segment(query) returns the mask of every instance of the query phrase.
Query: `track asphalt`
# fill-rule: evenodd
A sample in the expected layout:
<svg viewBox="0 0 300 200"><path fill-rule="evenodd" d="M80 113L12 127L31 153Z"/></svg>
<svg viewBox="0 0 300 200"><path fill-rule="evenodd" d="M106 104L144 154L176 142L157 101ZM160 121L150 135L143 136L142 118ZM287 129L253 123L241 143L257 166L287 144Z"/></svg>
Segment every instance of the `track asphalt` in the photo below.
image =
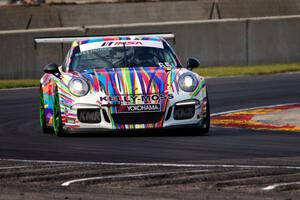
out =
<svg viewBox="0 0 300 200"><path fill-rule="evenodd" d="M186 133L165 132L157 134L142 134L138 133L126 134L95 135L64 137L60 138L49 134L42 134L39 125L38 107L39 101L37 88L19 90L0 90L0 158L51 160L82 161L121 162L200 162L204 160L255 159L271 157L292 157L300 155L300 134L295 132L271 131L258 131L243 129L236 129L213 127L209 135L205 136L197 136ZM210 97L212 113L261 106L300 102L300 73L284 74L261 76L221 78L212 78L207 80L208 89Z"/></svg>

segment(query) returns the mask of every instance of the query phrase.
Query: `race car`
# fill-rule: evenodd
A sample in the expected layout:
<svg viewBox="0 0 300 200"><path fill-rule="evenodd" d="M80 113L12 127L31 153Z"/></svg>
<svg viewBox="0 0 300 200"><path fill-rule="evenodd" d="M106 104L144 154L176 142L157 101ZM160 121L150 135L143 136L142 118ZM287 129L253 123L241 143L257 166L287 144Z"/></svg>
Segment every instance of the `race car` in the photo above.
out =
<svg viewBox="0 0 300 200"><path fill-rule="evenodd" d="M165 129L170 128L191 128L201 134L208 133L210 128L210 111L206 83L203 77L191 71L199 65L199 61L193 57L188 59L186 66L182 65L175 53L165 38L156 36L106 36L86 39L80 39L73 42L62 65L49 64L44 67L44 74L40 81L40 124L44 133L53 132L57 137L68 133L87 132L103 132L107 130Z"/></svg>

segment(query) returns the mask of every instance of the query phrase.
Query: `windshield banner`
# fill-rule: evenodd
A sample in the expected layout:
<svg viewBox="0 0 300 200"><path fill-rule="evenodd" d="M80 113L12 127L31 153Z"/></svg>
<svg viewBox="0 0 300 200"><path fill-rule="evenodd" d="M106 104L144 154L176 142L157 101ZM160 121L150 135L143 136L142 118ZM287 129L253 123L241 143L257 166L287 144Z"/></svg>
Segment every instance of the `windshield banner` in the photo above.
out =
<svg viewBox="0 0 300 200"><path fill-rule="evenodd" d="M162 41L144 40L113 40L115 41L110 41L96 42L84 44L80 45L80 50L81 52L90 50L102 48L117 47L121 47L125 45L127 47L148 47L159 48L163 49L163 45Z"/></svg>

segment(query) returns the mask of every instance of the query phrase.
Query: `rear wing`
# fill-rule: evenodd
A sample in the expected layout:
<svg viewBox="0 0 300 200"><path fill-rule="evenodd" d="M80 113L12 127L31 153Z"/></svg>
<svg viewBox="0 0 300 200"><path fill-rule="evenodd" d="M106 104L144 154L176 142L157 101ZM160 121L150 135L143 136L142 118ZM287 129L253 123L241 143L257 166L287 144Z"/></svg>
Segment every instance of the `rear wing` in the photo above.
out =
<svg viewBox="0 0 300 200"><path fill-rule="evenodd" d="M167 40L172 40L172 43L175 44L175 34L171 33L164 33L162 34L150 34L132 35L119 35L101 36L94 36L70 37L52 37L38 38L34 38L34 43L37 44L45 44L66 43L71 43L74 41L79 41L84 40L101 38L106 37L124 37L128 36L139 37L159 37L163 38Z"/></svg>

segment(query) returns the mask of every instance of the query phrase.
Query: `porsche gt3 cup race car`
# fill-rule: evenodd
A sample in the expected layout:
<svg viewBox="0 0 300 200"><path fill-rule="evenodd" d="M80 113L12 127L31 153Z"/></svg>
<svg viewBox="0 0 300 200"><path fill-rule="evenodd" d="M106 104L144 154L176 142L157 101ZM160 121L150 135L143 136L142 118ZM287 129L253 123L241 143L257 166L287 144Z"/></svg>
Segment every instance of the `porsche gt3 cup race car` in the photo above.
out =
<svg viewBox="0 0 300 200"><path fill-rule="evenodd" d="M164 38L152 36L112 36L110 37L99 37L74 41L62 65L51 64L45 65L44 74L40 81L40 122L43 132L53 132L58 136L66 133L95 131L100 133L105 130L119 130L163 128L191 127L200 133L208 133L210 126L210 116L208 95L204 78L190 70L200 65L198 61L193 58L188 59L187 66L183 67L174 51Z"/></svg>

